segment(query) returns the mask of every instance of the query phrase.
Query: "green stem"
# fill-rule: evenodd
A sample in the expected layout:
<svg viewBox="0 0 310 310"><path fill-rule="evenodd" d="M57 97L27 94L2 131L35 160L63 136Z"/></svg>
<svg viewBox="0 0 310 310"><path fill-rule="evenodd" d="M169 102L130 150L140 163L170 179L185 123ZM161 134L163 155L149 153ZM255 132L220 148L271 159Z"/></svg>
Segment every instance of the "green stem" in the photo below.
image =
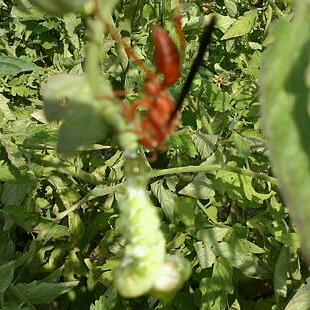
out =
<svg viewBox="0 0 310 310"><path fill-rule="evenodd" d="M154 170L147 173L145 177L147 179L156 178L156 177L174 174L189 173L198 173L219 171L226 171L251 177L269 182L273 184L277 185L278 183L277 179L262 173L254 172L250 170L231 166L227 165L202 165L198 166L189 166L173 168L158 170ZM66 210L58 214L54 221L56 223L60 221L64 218L70 213L81 207L85 203L91 200L96 197L90 192L76 203ZM63 168L59 169L58 167L58 171L77 177L85 181L92 181L89 183L98 184L103 183L103 179L94 177L86 172L74 172L70 169ZM112 193L115 190L124 183L120 183L110 188ZM201 210L204 212L206 210Z"/></svg>
<svg viewBox="0 0 310 310"><path fill-rule="evenodd" d="M91 200L91 193L89 193L81 199L76 203L69 208L62 212L58 214L54 220L54 223L58 223L64 218L72 212L73 212L77 209L81 207L82 205L90 200Z"/></svg>
<svg viewBox="0 0 310 310"><path fill-rule="evenodd" d="M198 199L197 201L197 205L200 210L207 216L208 219L209 217L209 216L206 210L206 208Z"/></svg>
<svg viewBox="0 0 310 310"><path fill-rule="evenodd" d="M221 165L215 164L217 165L207 165L193 166L189 166L157 170L152 171L147 174L147 178L155 178L161 176L169 175L173 174L190 173L199 173L215 171L221 170L243 175L263 180L269 182L273 184L279 184L276 178L267 175L263 173L254 172L250 170L231 166L227 165Z"/></svg>
<svg viewBox="0 0 310 310"><path fill-rule="evenodd" d="M58 223L72 212L73 212L82 206L82 205L95 198L99 196L96 195L95 196L91 190L90 192L77 202L69 208L64 211L59 213L53 221L56 223ZM107 195L113 192L119 187L123 185L123 183L120 183L116 185L110 187L110 192L105 194Z"/></svg>
<svg viewBox="0 0 310 310"><path fill-rule="evenodd" d="M189 166L181 167L165 169L157 170L153 170L147 173L147 178L155 178L161 176L169 175L173 174L190 173L197 173L210 172L219 170L231 172L248 176L266 181L277 185L278 183L277 179L273 177L267 175L263 173L255 172L250 170L232 166L215 164L216 165L211 165ZM60 161L56 161L53 166L60 172L77 178L87 183L90 183L94 185L99 185L104 182L104 178L94 176L89 173L82 170L76 171L74 167L68 167L60 166ZM44 166L50 166L51 163L47 161L41 160L40 163Z"/></svg>
<svg viewBox="0 0 310 310"><path fill-rule="evenodd" d="M121 41L127 53L129 48L123 41L121 36L113 26L113 20L111 14L105 13L109 11L109 7L101 6L101 1L97 0L95 2L95 19L89 23L89 40L87 53L86 68L85 70L88 81L94 95L97 100L101 100L102 108L101 114L102 118L109 128L111 128L114 132L118 134L118 139L119 143L124 150L133 151L137 150L137 139L136 134L129 131L128 125L121 112L120 107L113 102L114 96L110 83L106 83L106 90L102 85L104 81L101 73L100 64L100 54L102 46L102 40L105 28L116 41ZM110 19L108 23L106 22L106 18ZM109 93L106 92L109 87Z"/></svg>

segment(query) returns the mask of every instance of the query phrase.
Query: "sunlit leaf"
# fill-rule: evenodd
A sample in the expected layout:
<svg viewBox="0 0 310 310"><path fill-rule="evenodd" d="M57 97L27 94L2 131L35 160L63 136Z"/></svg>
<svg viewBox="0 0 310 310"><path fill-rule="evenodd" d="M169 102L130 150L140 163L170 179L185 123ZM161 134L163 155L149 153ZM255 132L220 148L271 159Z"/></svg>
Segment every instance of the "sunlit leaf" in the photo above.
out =
<svg viewBox="0 0 310 310"><path fill-rule="evenodd" d="M30 283L21 283L14 285L17 290L28 300L33 304L45 304L49 303L54 300L58 296L64 294L72 289L80 283L77 281L57 283L49 283L38 281L34 281Z"/></svg>
<svg viewBox="0 0 310 310"><path fill-rule="evenodd" d="M204 175L197 175L193 180L193 181L186 186L181 190L179 191L179 195L180 194L191 197L201 199L208 199L214 196L215 194L212 184L212 183L208 177Z"/></svg>
<svg viewBox="0 0 310 310"><path fill-rule="evenodd" d="M174 221L176 204L175 205L175 200L177 196L172 192L164 188L162 181L158 181L153 183L152 182L151 187L152 191L159 201L162 207L165 214L172 223Z"/></svg>
<svg viewBox="0 0 310 310"><path fill-rule="evenodd" d="M117 292L115 289L111 288L107 290L104 295L102 295L99 299L95 301L95 303L90 306L90 310L110 310L114 309L115 306L117 301Z"/></svg>
<svg viewBox="0 0 310 310"><path fill-rule="evenodd" d="M233 269L229 261L223 258L218 258L215 263L213 269L212 278L203 278L200 282L200 289L202 293L202 302L201 309L207 310L211 309L218 310L225 309L228 297L228 293L229 294L233 293L234 288L233 287L232 277L233 273Z"/></svg>
<svg viewBox="0 0 310 310"><path fill-rule="evenodd" d="M253 28L255 26L256 20L258 16L256 10L252 10L246 12L235 21L230 28L226 31L224 35L221 39L224 40L230 39L236 37L242 36L249 33Z"/></svg>
<svg viewBox="0 0 310 310"><path fill-rule="evenodd" d="M290 301L285 308L285 310L292 310L296 309L303 310L308 310L310 307L310 285L308 281L307 284L301 286L293 297Z"/></svg>

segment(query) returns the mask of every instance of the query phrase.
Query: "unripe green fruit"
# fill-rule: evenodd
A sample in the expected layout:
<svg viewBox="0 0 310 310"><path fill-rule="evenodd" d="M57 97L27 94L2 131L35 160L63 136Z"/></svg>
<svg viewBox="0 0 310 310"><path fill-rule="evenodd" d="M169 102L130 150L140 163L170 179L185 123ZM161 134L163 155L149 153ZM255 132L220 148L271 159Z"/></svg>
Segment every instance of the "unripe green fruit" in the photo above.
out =
<svg viewBox="0 0 310 310"><path fill-rule="evenodd" d="M30 0L31 3L35 6L47 13L53 15L59 15L71 12L77 11L83 8L84 4L88 2L88 0Z"/></svg>

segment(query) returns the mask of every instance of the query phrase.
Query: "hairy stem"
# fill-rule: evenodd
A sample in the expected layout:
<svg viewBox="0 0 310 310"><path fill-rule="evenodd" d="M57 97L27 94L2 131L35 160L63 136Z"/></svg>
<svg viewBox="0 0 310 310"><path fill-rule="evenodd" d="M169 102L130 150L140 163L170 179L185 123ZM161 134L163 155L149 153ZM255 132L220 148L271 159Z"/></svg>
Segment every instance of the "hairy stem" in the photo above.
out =
<svg viewBox="0 0 310 310"><path fill-rule="evenodd" d="M250 170L232 166L215 164L216 165L207 165L193 166L189 166L157 170L152 171L147 174L147 178L153 178L166 175L186 173L198 173L215 171L219 170L231 172L251 177L263 180L269 182L273 184L279 184L276 178L267 175L263 173L255 172Z"/></svg>

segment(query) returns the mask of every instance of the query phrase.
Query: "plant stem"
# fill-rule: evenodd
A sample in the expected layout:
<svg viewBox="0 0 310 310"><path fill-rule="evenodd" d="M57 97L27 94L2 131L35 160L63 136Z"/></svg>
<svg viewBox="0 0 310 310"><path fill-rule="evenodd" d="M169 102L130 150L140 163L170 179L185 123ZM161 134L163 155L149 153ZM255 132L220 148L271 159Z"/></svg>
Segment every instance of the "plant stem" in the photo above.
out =
<svg viewBox="0 0 310 310"><path fill-rule="evenodd" d="M58 223L64 218L72 212L73 212L77 209L81 207L82 205L90 200L91 200L91 193L89 193L81 199L76 203L69 208L62 212L58 214L54 220L53 219L54 223Z"/></svg>
<svg viewBox="0 0 310 310"><path fill-rule="evenodd" d="M58 223L64 218L72 212L73 212L82 206L82 205L95 198L99 196L98 195L94 195L93 191L91 191L81 199L74 204L69 208L64 211L59 213L53 221L56 223ZM115 185L110 187L110 192L104 194L107 195L108 195L112 193L118 188L123 185L123 183L119 183Z"/></svg>
<svg viewBox="0 0 310 310"><path fill-rule="evenodd" d="M209 216L206 210L206 208L197 198L197 205L200 210L209 218Z"/></svg>
<svg viewBox="0 0 310 310"><path fill-rule="evenodd" d="M152 171L147 174L147 178L155 178L161 176L174 174L189 173L198 173L216 171L220 170L225 171L231 172L259 179L269 182L273 184L279 184L276 178L267 175L263 173L254 172L250 170L231 166L227 165L220 165L216 164L214 165L207 165L193 166L189 166L157 170Z"/></svg>
<svg viewBox="0 0 310 310"><path fill-rule="evenodd" d="M255 172L250 170L232 166L226 165L215 164L213 165L187 166L183 167L169 168L170 169L153 170L147 173L147 178L155 178L161 176L169 175L173 174L190 173L197 173L210 172L219 170L231 172L259 179L264 180L273 184L279 184L276 178L269 176L263 173ZM60 172L77 178L87 183L90 183L94 185L99 185L103 183L104 179L100 177L92 175L84 170L77 171L72 167L68 167L60 166L60 162L56 161L55 165L52 165ZM48 161L41 160L40 162L44 166L50 166Z"/></svg>
<svg viewBox="0 0 310 310"><path fill-rule="evenodd" d="M149 171L146 175L146 179L150 178L156 178L156 177L174 174L189 173L198 173L216 171L220 170L225 171L232 172L238 174L255 178L277 185L278 183L277 179L262 173L254 172L250 170L227 165L218 165L211 165L189 166L181 167L165 169ZM96 197L92 194L92 190L88 194L68 209L58 214L54 220L57 224L60 221L70 213L81 207L83 204ZM91 181L94 183L100 182L100 180L90 175L86 172L80 173L73 175L76 177L81 178L85 181ZM110 188L111 192L115 191L117 187L122 185L124 183L120 183ZM71 176L73 172L71 169L66 171L62 170L63 173L71 174ZM204 212L206 210L201 210Z"/></svg>

